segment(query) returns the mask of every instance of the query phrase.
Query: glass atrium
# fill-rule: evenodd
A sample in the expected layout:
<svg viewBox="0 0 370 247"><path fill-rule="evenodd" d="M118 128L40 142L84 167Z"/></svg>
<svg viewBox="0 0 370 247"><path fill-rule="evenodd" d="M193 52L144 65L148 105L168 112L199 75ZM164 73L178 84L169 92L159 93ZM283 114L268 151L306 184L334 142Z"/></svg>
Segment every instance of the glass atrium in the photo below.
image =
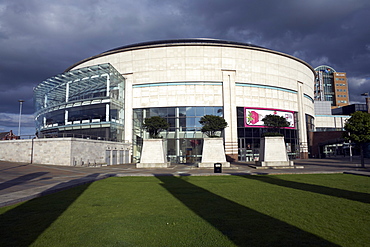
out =
<svg viewBox="0 0 370 247"><path fill-rule="evenodd" d="M75 136L96 139L119 141L123 141L124 121L124 89L125 81L123 76L111 65L107 63L69 71L63 73L47 79L34 88L34 103L36 110L35 116L37 135L40 137L70 137Z"/></svg>

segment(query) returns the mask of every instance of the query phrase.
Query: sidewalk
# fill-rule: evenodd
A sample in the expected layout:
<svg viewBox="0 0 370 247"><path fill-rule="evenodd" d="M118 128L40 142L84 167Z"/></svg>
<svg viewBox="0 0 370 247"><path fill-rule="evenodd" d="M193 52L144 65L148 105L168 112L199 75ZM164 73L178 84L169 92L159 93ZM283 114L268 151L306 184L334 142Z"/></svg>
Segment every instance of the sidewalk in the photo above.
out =
<svg viewBox="0 0 370 247"><path fill-rule="evenodd" d="M114 176L118 177L131 176L156 176L160 175L185 176L202 176L225 175L257 175L280 174L304 174L327 173L341 173L370 176L370 159L365 159L365 164L369 164L366 169L360 168L360 161L356 156L351 163L348 158L338 157L340 158L296 160L294 161L296 165L305 167L298 169L255 169L249 166L255 163L249 162L236 162L232 163L230 168L222 168L222 173L214 173L213 168L199 168L190 165L174 164L170 168L154 169L150 169L136 168L134 164L129 164L104 167L85 167L55 166L34 164L16 163L0 161L0 207L28 200L83 184Z"/></svg>

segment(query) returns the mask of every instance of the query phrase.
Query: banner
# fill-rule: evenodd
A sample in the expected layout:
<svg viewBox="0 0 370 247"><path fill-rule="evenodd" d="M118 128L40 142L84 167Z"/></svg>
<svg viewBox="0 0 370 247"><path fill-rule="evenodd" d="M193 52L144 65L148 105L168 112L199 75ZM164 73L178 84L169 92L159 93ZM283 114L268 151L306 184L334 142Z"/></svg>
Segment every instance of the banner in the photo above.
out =
<svg viewBox="0 0 370 247"><path fill-rule="evenodd" d="M277 109L261 108L251 108L245 107L244 110L244 119L245 127L253 127L266 128L266 126L264 126L264 122L261 120L267 115L276 115L284 117L290 124L290 126L288 127L283 127L286 129L295 129L294 112L292 111L286 111Z"/></svg>

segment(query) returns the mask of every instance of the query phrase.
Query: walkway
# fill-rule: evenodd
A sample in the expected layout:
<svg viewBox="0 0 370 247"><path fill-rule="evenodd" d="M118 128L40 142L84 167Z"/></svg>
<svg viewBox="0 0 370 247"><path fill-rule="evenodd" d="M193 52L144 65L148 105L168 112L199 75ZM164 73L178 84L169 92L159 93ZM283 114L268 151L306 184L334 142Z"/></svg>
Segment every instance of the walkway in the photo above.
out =
<svg viewBox="0 0 370 247"><path fill-rule="evenodd" d="M360 166L360 160L356 157L351 163L348 158L316 159L296 160L294 164L305 168L295 169L256 169L249 167L254 163L233 162L230 168L223 168L221 173L214 173L212 168L198 168L193 166L176 164L168 168L158 169L137 169L134 164L129 164L105 167L77 167L55 166L34 164L16 163L0 161L0 207L9 205L52 193L86 183L87 183L113 176L121 177L126 176L151 176L158 175L191 176L230 175L250 175L285 174L302 174L325 173L348 173L360 175L370 176L370 168L362 169ZM366 159L365 163L370 165L370 159Z"/></svg>

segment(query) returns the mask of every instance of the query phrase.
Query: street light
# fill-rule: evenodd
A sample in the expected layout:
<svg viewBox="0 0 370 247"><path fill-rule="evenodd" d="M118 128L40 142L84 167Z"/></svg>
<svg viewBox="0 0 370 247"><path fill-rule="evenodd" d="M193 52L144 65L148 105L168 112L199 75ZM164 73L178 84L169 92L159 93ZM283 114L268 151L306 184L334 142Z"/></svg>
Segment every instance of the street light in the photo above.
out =
<svg viewBox="0 0 370 247"><path fill-rule="evenodd" d="M24 101L24 100L19 99L21 100L19 100L20 106L19 119L18 134L18 135L20 139L21 131L21 117L22 109L22 105Z"/></svg>
<svg viewBox="0 0 370 247"><path fill-rule="evenodd" d="M367 112L370 113L370 103L369 92L364 92L366 93L361 94L361 96L365 96L365 99L367 108Z"/></svg>

